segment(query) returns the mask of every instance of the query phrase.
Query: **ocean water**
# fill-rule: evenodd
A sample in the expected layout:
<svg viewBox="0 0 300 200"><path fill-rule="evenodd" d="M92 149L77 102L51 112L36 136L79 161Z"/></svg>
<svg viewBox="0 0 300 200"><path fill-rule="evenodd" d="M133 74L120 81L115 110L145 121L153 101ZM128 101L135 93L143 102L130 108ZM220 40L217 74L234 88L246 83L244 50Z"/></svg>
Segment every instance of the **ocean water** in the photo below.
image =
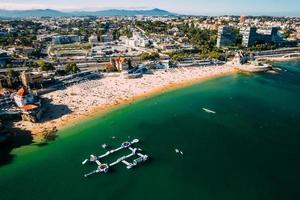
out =
<svg viewBox="0 0 300 200"><path fill-rule="evenodd" d="M56 140L44 146L32 145L20 148L12 152L14 159L9 163L0 167L0 200L28 199L32 200L73 199L129 200L142 199L168 199L177 200L186 199L259 200L291 200L300 199L300 62L290 62L276 63L275 65L283 69L280 73L274 74L269 73L253 75L234 75L216 79L160 95L116 110L104 116L84 121L60 132ZM130 137L142 140L139 146L151 157L150 161L128 171L123 164L116 165L109 174L100 174L84 179L83 174L93 170L94 166L82 166L81 162L91 154L100 154L105 152L100 145L104 143L116 146ZM206 113L203 108L214 110L216 114ZM176 148L183 151L183 155L174 153Z"/></svg>

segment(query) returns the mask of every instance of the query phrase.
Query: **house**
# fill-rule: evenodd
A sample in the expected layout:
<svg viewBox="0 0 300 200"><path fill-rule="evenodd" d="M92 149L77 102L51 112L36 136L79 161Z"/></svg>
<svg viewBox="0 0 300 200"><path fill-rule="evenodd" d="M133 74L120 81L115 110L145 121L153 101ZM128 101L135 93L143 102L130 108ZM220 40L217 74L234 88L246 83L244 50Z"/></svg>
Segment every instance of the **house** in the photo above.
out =
<svg viewBox="0 0 300 200"><path fill-rule="evenodd" d="M10 59L10 57L7 52L0 49L0 67L6 65Z"/></svg>
<svg viewBox="0 0 300 200"><path fill-rule="evenodd" d="M8 34L7 30L3 29L0 28L0 36L4 36L8 35Z"/></svg>
<svg viewBox="0 0 300 200"><path fill-rule="evenodd" d="M113 41L113 39L112 35L109 34L105 34L100 36L100 41L103 43L107 43Z"/></svg>
<svg viewBox="0 0 300 200"><path fill-rule="evenodd" d="M110 62L107 66L107 68L113 68L119 71L122 71L123 67L123 63L125 62L125 58L123 57L121 57L113 58L111 56L110 61Z"/></svg>
<svg viewBox="0 0 300 200"><path fill-rule="evenodd" d="M17 106L21 108L22 107L26 105L34 103L34 97L31 91L27 89L27 88L23 86L22 88L18 90L14 97L15 102Z"/></svg>
<svg viewBox="0 0 300 200"><path fill-rule="evenodd" d="M12 100L12 94L16 92L15 91L11 89L2 88L1 90L0 88L0 107L1 109L8 106L12 105L13 101Z"/></svg>
<svg viewBox="0 0 300 200"><path fill-rule="evenodd" d="M39 72L25 72L25 71L21 73L21 77L22 83L25 87L29 87L33 85L41 84L42 83L44 79L43 78L43 74Z"/></svg>
<svg viewBox="0 0 300 200"><path fill-rule="evenodd" d="M22 120L27 121L33 122L34 123L40 120L45 109L41 99L36 96L33 95L30 89L27 89L27 88L23 86L22 88L18 90L18 91L14 96L14 100L16 104L20 109L21 110L21 114Z"/></svg>
<svg viewBox="0 0 300 200"><path fill-rule="evenodd" d="M133 34L132 38L127 39L125 42L126 46L133 47L133 48L138 47L146 47L150 45L150 43L149 39L148 39L140 32L133 32Z"/></svg>
<svg viewBox="0 0 300 200"><path fill-rule="evenodd" d="M57 45L65 44L69 44L74 43L81 42L82 38L80 36L74 35L61 35L57 36L53 36L52 39L52 44Z"/></svg>
<svg viewBox="0 0 300 200"><path fill-rule="evenodd" d="M33 54L35 50L34 48L30 47L19 46L15 46L8 49L10 50L10 51L16 54L27 56L29 56Z"/></svg>
<svg viewBox="0 0 300 200"><path fill-rule="evenodd" d="M93 45L93 44L98 43L99 43L98 36L95 34L94 34L90 36L89 39L89 43Z"/></svg>
<svg viewBox="0 0 300 200"><path fill-rule="evenodd" d="M162 43L157 47L163 51L170 52L178 50L178 46L174 44L168 43Z"/></svg>

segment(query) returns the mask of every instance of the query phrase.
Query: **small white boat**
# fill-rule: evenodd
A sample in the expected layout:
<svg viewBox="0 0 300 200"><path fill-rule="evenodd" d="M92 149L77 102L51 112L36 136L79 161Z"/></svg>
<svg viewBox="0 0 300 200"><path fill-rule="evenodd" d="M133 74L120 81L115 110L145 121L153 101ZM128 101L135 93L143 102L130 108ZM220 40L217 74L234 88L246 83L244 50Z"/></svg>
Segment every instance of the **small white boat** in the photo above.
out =
<svg viewBox="0 0 300 200"><path fill-rule="evenodd" d="M181 152L177 149L175 149L175 152L177 153Z"/></svg>
<svg viewBox="0 0 300 200"><path fill-rule="evenodd" d="M106 144L102 144L102 148L105 149L109 146Z"/></svg>
<svg viewBox="0 0 300 200"><path fill-rule="evenodd" d="M212 110L210 110L206 108L202 108L205 112L213 114L216 114L216 112Z"/></svg>
<svg viewBox="0 0 300 200"><path fill-rule="evenodd" d="M180 154L183 155L183 151L180 151Z"/></svg>

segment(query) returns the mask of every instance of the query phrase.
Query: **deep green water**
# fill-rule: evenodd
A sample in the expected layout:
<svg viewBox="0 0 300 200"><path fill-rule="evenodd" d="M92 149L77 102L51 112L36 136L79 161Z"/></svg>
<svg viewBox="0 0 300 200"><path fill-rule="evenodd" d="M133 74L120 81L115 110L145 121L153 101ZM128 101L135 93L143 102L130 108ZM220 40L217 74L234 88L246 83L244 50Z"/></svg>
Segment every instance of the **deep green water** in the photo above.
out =
<svg viewBox="0 0 300 200"><path fill-rule="evenodd" d="M15 156L12 162L0 168L0 200L23 199L37 200L60 199L98 199L109 200L126 199L130 200L145 199L184 199L261 200L291 200L300 199L300 62L287 62L275 64L285 70L277 74L264 74L248 76L237 75L221 78L160 95L117 110L104 116L83 122L61 133L57 140L46 146L40 147L33 145L18 149L13 152ZM143 140L140 146L153 158L149 162L129 171L121 163L109 174L96 175L87 179L82 176L93 168L81 165L82 160L92 153L103 153L102 143L117 145L129 136ZM180 156L174 152L175 147L184 150L184 156ZM203 112L203 107L216 111L216 115ZM112 136L117 137L113 141Z"/></svg>

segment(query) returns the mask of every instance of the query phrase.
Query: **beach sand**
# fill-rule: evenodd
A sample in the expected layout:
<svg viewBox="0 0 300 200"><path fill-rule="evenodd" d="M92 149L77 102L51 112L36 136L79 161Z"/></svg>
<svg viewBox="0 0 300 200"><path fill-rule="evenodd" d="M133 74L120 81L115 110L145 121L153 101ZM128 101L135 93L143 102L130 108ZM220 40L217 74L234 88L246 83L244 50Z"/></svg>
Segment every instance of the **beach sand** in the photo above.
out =
<svg viewBox="0 0 300 200"><path fill-rule="evenodd" d="M89 117L103 114L119 106L126 105L138 100L144 99L151 96L206 80L213 78L235 73L234 69L232 67L224 66L211 66L207 67L174 68L166 70L155 70L153 74L145 75L141 78L137 79L127 79L124 73L111 73L107 74L101 79L84 82L74 85L62 90L58 90L44 95L42 97L52 100L40 123L34 123L21 121L15 123L15 126L24 130L30 131L35 139L39 139L45 131L50 130L54 128L59 130L70 126Z"/></svg>

